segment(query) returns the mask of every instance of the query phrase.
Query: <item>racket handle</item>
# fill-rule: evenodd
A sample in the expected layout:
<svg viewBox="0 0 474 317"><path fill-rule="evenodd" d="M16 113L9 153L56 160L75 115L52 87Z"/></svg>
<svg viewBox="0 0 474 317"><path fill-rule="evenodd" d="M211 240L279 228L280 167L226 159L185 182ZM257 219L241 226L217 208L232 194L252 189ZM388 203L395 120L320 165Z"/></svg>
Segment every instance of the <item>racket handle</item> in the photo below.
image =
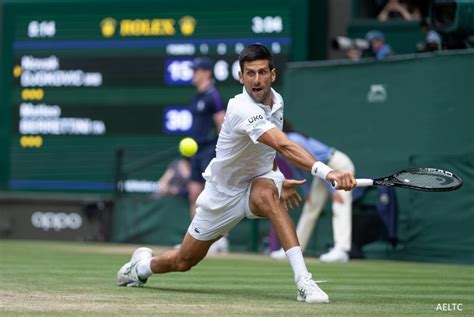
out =
<svg viewBox="0 0 474 317"><path fill-rule="evenodd" d="M356 187L365 187L372 186L374 183L373 179L356 179L357 184Z"/></svg>
<svg viewBox="0 0 474 317"><path fill-rule="evenodd" d="M356 187L368 187L373 185L374 183L375 182L371 179L356 179ZM332 182L332 187L335 188L337 187L337 182L335 181Z"/></svg>

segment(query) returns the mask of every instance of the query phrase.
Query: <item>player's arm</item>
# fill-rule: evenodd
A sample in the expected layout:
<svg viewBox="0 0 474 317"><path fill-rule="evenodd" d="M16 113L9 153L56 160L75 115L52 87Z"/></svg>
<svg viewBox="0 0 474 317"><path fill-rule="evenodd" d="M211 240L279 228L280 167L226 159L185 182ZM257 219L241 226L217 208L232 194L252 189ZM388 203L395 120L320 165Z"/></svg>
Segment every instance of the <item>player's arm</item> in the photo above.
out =
<svg viewBox="0 0 474 317"><path fill-rule="evenodd" d="M272 128L267 131L261 135L258 139L258 141L267 145L273 148L281 154L285 158L291 162L297 167L310 172L313 165L317 160L308 152L302 147L296 143L288 139L285 133L276 128Z"/></svg>
<svg viewBox="0 0 474 317"><path fill-rule="evenodd" d="M322 163L314 164L319 161L302 147L296 143L288 139L288 137L283 132L276 128L271 128L261 135L258 139L258 141L267 145L273 148L296 166L309 172L316 176L323 178L331 182L337 182L337 189L351 190L356 184L356 182L352 174L345 172L336 172L330 169L329 167Z"/></svg>

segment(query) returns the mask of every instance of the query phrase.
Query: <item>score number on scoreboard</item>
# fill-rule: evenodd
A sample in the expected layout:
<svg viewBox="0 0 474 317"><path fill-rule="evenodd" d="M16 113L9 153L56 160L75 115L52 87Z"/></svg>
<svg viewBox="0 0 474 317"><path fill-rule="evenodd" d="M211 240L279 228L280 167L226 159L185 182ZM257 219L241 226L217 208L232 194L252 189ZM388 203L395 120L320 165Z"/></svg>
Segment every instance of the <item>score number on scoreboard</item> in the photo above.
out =
<svg viewBox="0 0 474 317"><path fill-rule="evenodd" d="M16 115L19 121L17 125L21 147L40 147L45 144L41 136L76 135L98 136L116 132L118 125L113 113L100 117L96 111L87 111L82 115L79 109L85 109L81 103L83 96L78 90L96 88L104 94L127 87L129 78L139 78L132 83L132 89L137 86L162 89L166 87L177 89L190 86L193 74L192 63L196 56L208 55L215 61L214 76L220 87L238 84L238 55L248 44L259 42L269 47L275 56L284 55L279 61L286 62L291 41L284 27L284 18L279 15L266 16L248 16L246 26L241 20L230 22L235 29L236 37L227 37L214 27L208 27L212 22L204 18L185 16L178 19L165 18L155 19L135 19L103 17L94 19L96 28L91 29L90 22L79 17L68 20L38 19L27 21L24 36L19 36L14 44L15 52L15 63L13 71L16 87L21 90L21 101ZM155 99L162 113L162 132L166 134L177 134L186 133L192 125L192 116L181 100L171 104L162 104L158 95ZM50 91L62 90L71 92L69 100L47 98ZM108 98L95 91L98 100L94 105L96 109L107 106ZM149 64L162 64L158 68L162 73L146 71ZM142 103L140 96L134 95L132 102L136 107ZM81 33L77 33L76 28L81 23L85 24ZM135 52L142 52L145 57L155 57L147 60ZM90 57L95 50L100 58ZM135 57L133 68L127 64ZM118 58L116 52L120 50L124 52ZM108 129L112 121L115 130ZM117 69L126 75L118 74ZM133 115L134 107L129 112Z"/></svg>

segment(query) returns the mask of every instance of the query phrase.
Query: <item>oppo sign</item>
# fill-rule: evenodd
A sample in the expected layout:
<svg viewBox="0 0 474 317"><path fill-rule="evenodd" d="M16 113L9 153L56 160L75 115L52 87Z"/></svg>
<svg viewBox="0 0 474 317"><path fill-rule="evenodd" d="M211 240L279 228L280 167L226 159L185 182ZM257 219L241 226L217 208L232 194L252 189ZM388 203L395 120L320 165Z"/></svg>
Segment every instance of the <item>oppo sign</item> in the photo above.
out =
<svg viewBox="0 0 474 317"><path fill-rule="evenodd" d="M69 229L76 230L80 228L82 224L82 219L80 215L76 213L70 213L68 214L64 213L42 212L38 211L33 213L31 217L31 222L34 227L42 229L45 231L52 230L59 231L65 229Z"/></svg>

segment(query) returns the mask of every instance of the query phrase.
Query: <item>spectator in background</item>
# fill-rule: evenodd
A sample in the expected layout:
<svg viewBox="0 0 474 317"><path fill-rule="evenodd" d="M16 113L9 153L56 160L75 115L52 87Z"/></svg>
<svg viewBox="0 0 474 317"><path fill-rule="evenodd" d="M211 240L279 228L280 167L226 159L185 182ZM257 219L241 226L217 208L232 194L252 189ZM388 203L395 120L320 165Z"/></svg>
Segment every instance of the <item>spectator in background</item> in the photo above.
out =
<svg viewBox="0 0 474 317"><path fill-rule="evenodd" d="M425 39L424 46L422 52L430 52L437 51L442 49L442 41L441 37L439 33L433 30L429 30L427 34Z"/></svg>
<svg viewBox="0 0 474 317"><path fill-rule="evenodd" d="M170 163L162 177L158 180L157 189L155 193L153 193L152 198L157 199L167 196L177 196L185 198L189 197L187 188L191 171L189 160L184 158L174 160Z"/></svg>
<svg viewBox="0 0 474 317"><path fill-rule="evenodd" d="M353 45L344 51L346 58L350 60L355 62L359 61L362 55L362 53L360 49Z"/></svg>
<svg viewBox="0 0 474 317"><path fill-rule="evenodd" d="M437 51L442 49L442 39L440 34L431 28L431 26L429 22L425 19L420 23L420 27L422 31L426 34L425 38L423 42L417 44L417 52L430 52Z"/></svg>
<svg viewBox="0 0 474 317"><path fill-rule="evenodd" d="M328 252L320 256L320 262L339 262L343 263L349 260L349 252L351 248L352 232L352 196L351 192L336 190L326 181L321 181L318 177L314 177L311 183L303 187L306 198L302 213L298 222L296 231L302 252L306 249L316 224L327 199L328 193L332 196L333 224L333 229L334 247ZM288 139L300 145L310 153L336 171L344 170L354 174L355 170L352 162L348 156L342 152L326 145L313 138L304 135L295 131L289 121L284 121L283 131L287 133ZM270 254L273 259L285 259L286 255L284 249L280 249ZM300 175L304 172L295 168L294 173L299 173L294 177L301 178L305 178L305 175Z"/></svg>
<svg viewBox="0 0 474 317"><path fill-rule="evenodd" d="M390 19L402 17L401 18L407 21L417 21L421 20L422 16L422 12L419 6L418 1L400 0L388 0L387 2L376 18L380 21L386 21Z"/></svg>
<svg viewBox="0 0 474 317"><path fill-rule="evenodd" d="M366 39L369 43L369 48L367 52L368 56L374 57L379 61L384 59L388 56L393 54L392 48L389 44L385 43L385 38L383 33L377 30L370 30L366 35Z"/></svg>
<svg viewBox="0 0 474 317"><path fill-rule="evenodd" d="M191 159L191 174L188 187L191 218L195 216L197 198L204 188L204 181L202 174L212 159L216 154L215 149L218 135L224 120L225 110L221 96L214 84L213 73L213 61L207 57L199 57L194 60L193 65L194 72L192 82L197 91L192 100L191 109L193 120L191 130L189 134L198 144L198 151ZM226 252L228 248L227 238L225 236L211 247L210 253L222 252Z"/></svg>

